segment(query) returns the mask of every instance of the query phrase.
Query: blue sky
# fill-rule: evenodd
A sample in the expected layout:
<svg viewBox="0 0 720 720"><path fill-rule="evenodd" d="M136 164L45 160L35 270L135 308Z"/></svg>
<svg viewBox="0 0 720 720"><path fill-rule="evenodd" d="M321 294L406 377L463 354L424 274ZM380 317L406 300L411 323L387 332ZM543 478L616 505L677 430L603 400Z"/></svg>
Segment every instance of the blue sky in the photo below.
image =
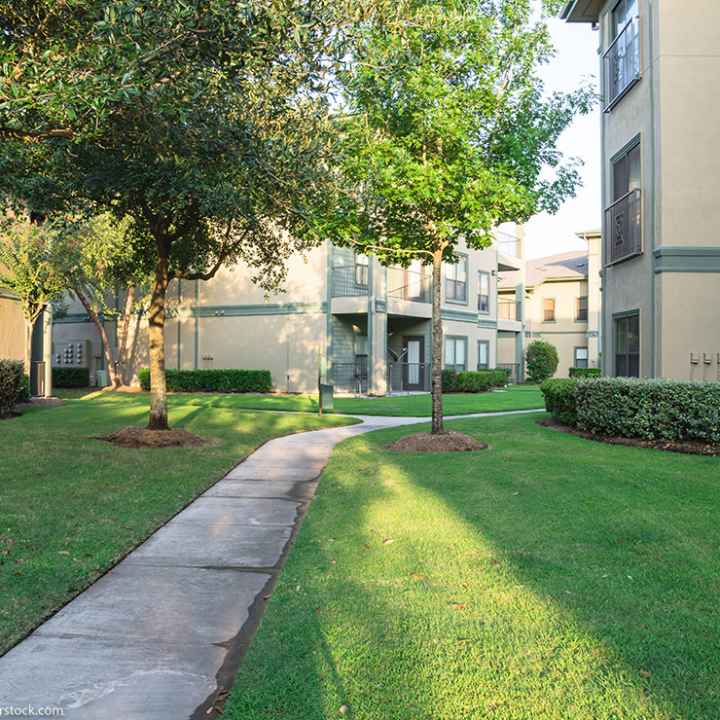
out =
<svg viewBox="0 0 720 720"><path fill-rule="evenodd" d="M555 216L544 214L535 217L526 226L526 257L538 257L583 248L585 244L575 236L577 231L600 228L601 219L600 166L600 110L596 109L591 115L576 120L560 138L560 149L567 155L581 158L585 162L582 169L583 185L574 199L567 201ZM568 24L559 20L551 20L550 25L557 52L556 59L542 70L548 91L574 89L581 82L590 78L597 79L599 64L597 52L598 34L585 24Z"/></svg>

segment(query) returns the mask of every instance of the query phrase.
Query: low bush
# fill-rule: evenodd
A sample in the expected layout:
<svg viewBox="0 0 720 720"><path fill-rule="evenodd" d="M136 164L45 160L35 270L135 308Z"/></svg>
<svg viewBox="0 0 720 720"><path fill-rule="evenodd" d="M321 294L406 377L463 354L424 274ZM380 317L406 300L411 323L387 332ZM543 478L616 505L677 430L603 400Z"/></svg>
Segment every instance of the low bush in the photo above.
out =
<svg viewBox="0 0 720 720"><path fill-rule="evenodd" d="M88 368L74 367L54 367L52 370L52 379L53 387L62 388L87 388L90 384Z"/></svg>
<svg viewBox="0 0 720 720"><path fill-rule="evenodd" d="M597 378L601 377L601 370L598 368L577 368L573 367L569 369L569 374L571 378Z"/></svg>
<svg viewBox="0 0 720 720"><path fill-rule="evenodd" d="M619 378L602 378L590 381L580 381L576 390L577 418L577 428L599 435L654 440L683 441L688 440L720 444L720 383L699 383L664 380L638 380Z"/></svg>
<svg viewBox="0 0 720 720"><path fill-rule="evenodd" d="M21 393L24 375L24 368L22 362L11 360L0 360L0 417L7 417L11 415Z"/></svg>
<svg viewBox="0 0 720 720"><path fill-rule="evenodd" d="M234 393L247 393L251 392L268 393L272 391L272 380L270 370L217 369L178 370L166 369L167 390L175 392L211 392ZM148 368L143 368L138 373L140 383L143 390L150 390L150 372Z"/></svg>
<svg viewBox="0 0 720 720"><path fill-rule="evenodd" d="M492 386L492 374L488 371L465 371L459 373L457 378L458 388L458 392L469 393L487 392Z"/></svg>
<svg viewBox="0 0 720 720"><path fill-rule="evenodd" d="M31 400L30 385L29 376L23 373L19 389L17 398L17 402L20 403L28 402Z"/></svg>
<svg viewBox="0 0 720 720"><path fill-rule="evenodd" d="M458 392L458 372L452 369L444 369L442 372L442 393L449 393Z"/></svg>
<svg viewBox="0 0 720 720"><path fill-rule="evenodd" d="M546 410L551 413L556 420L566 425L575 426L577 422L576 391L578 385L578 381L574 379L549 379L542 383L540 388L545 400Z"/></svg>
<svg viewBox="0 0 720 720"><path fill-rule="evenodd" d="M442 388L444 393L452 393L456 392L465 393L475 393L487 391L494 387L503 387L507 384L508 376L508 372L503 369L468 371L457 372L451 369L445 369L442 373Z"/></svg>
<svg viewBox="0 0 720 720"><path fill-rule="evenodd" d="M559 361L558 354L556 348L551 344L541 340L536 340L529 344L526 353L526 359L528 379L531 383L541 383L553 376L557 369Z"/></svg>

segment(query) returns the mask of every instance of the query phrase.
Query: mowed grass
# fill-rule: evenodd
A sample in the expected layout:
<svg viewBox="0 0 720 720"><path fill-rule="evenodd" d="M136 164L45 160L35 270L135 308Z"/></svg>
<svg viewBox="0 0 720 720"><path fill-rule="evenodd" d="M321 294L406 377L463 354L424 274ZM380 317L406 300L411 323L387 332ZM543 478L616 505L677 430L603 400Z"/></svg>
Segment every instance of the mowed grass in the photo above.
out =
<svg viewBox="0 0 720 720"><path fill-rule="evenodd" d="M241 668L224 715L235 720L322 719L344 716L360 720L580 720L714 720L720 716L720 459L604 445L540 427L535 416L459 420L449 425L490 443L491 449L474 454L400 455L385 450L386 443L417 429L402 428L378 432L347 441L336 448L257 635Z"/></svg>
<svg viewBox="0 0 720 720"><path fill-rule="evenodd" d="M171 399L170 423L215 441L201 448L135 450L120 448L92 438L127 425L143 425L147 415L147 397L104 393L87 400L68 400L61 407L31 409L19 418L0 421L0 655L54 610L82 590L132 548L267 439L289 433L345 424L348 419L282 414L239 412L232 408L215 406L216 397L210 396L188 403L178 396Z"/></svg>
<svg viewBox="0 0 720 720"><path fill-rule="evenodd" d="M444 396L444 414L453 415L544 408L544 401L538 385L515 385L503 390L477 394L448 394ZM431 399L429 394L422 395L388 396L373 398L334 398L334 412L346 414L411 417L429 417L431 413ZM312 395L295 395L273 394L269 395L247 394L214 395L215 407L231 408L237 410L246 409L303 412L318 412L317 397ZM201 394L174 395L187 403L197 402L204 403L208 396ZM58 395L76 397L92 391L58 391ZM137 397L148 397L145 393Z"/></svg>

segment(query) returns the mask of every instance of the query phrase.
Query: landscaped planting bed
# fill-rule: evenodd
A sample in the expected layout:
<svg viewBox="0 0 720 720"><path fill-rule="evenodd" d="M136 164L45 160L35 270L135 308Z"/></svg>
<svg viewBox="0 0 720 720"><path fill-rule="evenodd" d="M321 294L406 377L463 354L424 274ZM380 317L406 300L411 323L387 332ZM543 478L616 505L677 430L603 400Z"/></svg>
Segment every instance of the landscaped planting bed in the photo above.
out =
<svg viewBox="0 0 720 720"><path fill-rule="evenodd" d="M720 383L697 383L662 380L642 380L618 378L548 380L541 386L547 409L556 421L586 436L613 442L628 441L664 449L709 454L720 454Z"/></svg>

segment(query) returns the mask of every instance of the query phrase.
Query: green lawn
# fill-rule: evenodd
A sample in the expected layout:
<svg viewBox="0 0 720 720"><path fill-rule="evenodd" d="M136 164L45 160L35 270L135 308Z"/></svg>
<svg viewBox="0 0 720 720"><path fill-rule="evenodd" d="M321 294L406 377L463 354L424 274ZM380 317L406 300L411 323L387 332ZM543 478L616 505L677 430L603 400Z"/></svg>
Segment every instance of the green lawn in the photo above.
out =
<svg viewBox="0 0 720 720"><path fill-rule="evenodd" d="M61 407L32 409L19 418L0 422L0 654L54 610L87 586L116 561L265 440L288 433L346 423L346 419L283 414L238 412L232 408L215 406L217 398L210 396L188 402L177 396L171 399L171 424L217 441L202 448L151 450L128 450L89 438L129 424L143 424L147 413L146 397L104 393L95 399L68 400Z"/></svg>
<svg viewBox="0 0 720 720"><path fill-rule="evenodd" d="M538 386L528 385L516 385L503 390L479 394L449 394L444 396L444 410L446 415L454 415L512 410L544 408L544 401ZM349 414L391 416L431 416L431 400L429 394L422 395L394 396L371 398L335 398L335 412ZM216 407L281 411L314 412L318 410L317 397L309 395L270 395L238 394L232 395L213 396ZM180 395L185 402L206 401L207 395ZM58 391L58 395L76 397L90 391Z"/></svg>
<svg viewBox="0 0 720 720"><path fill-rule="evenodd" d="M475 454L399 455L385 451L385 444L410 431L406 428L379 432L347 441L336 449L231 695L224 716L238 720L278 719L323 720L339 716L339 707L349 705L345 716L360 720L661 720L714 720L720 716L720 522L720 460L600 444L537 426L535 416L461 420L451 425L490 443L492 449Z"/></svg>

